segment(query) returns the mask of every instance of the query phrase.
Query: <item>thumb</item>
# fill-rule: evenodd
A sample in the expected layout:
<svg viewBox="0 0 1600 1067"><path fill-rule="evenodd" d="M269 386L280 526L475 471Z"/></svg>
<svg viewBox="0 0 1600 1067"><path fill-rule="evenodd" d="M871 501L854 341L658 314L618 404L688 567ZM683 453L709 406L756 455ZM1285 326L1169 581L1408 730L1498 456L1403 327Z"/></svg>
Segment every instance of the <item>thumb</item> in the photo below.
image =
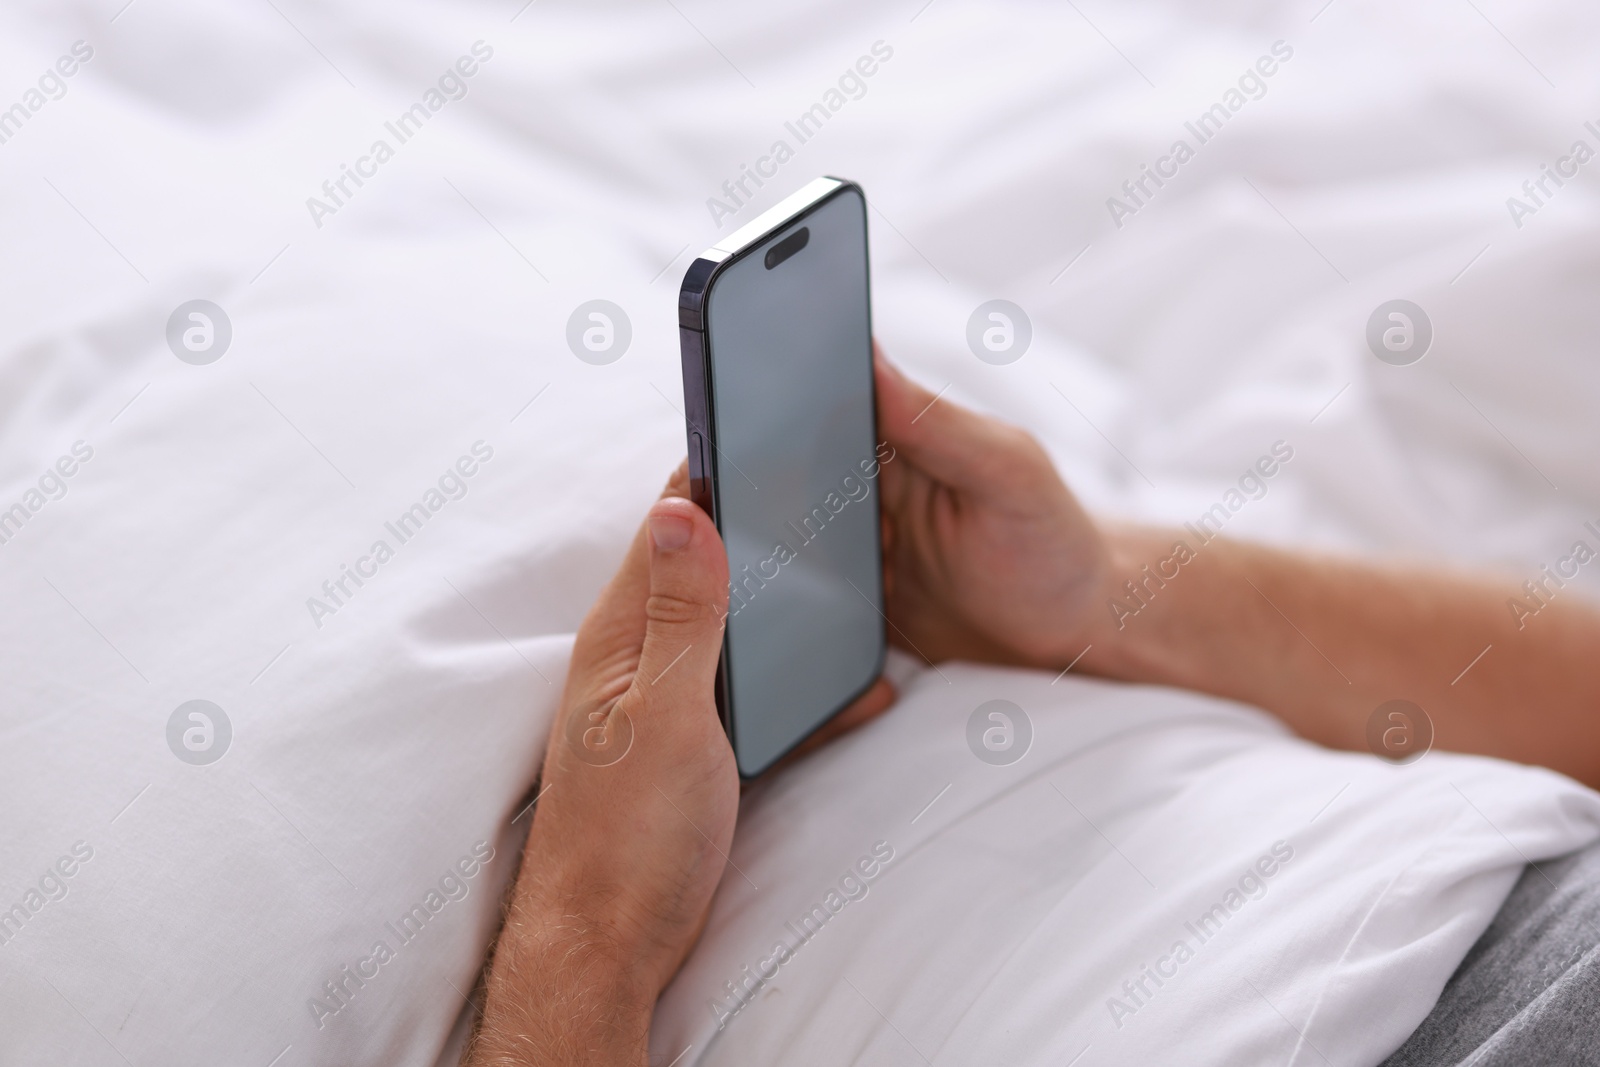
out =
<svg viewBox="0 0 1600 1067"><path fill-rule="evenodd" d="M951 488L981 496L1007 497L1037 491L1044 474L1054 479L1054 471L1045 453L1027 431L961 406L917 384L877 351L874 363L880 430L892 446L905 453L913 465Z"/></svg>
<svg viewBox="0 0 1600 1067"><path fill-rule="evenodd" d="M646 602L646 632L634 683L648 716L655 707L666 711L687 701L702 700L709 706L721 647L728 594L728 565L725 551L712 519L698 506L684 498L666 497L652 505L646 520L649 555L649 595Z"/></svg>

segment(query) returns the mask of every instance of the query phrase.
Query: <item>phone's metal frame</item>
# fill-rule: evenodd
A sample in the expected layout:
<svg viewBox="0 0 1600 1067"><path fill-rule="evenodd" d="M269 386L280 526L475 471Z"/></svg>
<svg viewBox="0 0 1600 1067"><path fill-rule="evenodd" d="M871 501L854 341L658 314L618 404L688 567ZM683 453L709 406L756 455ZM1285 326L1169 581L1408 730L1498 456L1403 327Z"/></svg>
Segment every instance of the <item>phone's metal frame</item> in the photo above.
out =
<svg viewBox="0 0 1600 1067"><path fill-rule="evenodd" d="M852 191L860 197L866 234L866 197L859 185L843 178L819 177L699 255L687 269L679 293L679 324L691 499L710 515L721 533L717 473L721 456L715 437L716 401L710 367L712 356L707 325L708 306L717 280L724 271L766 244L777 232L790 228L834 198ZM738 759L728 666L730 656L729 635L725 631L714 691L718 713ZM887 653L887 631L880 610L878 666L864 686L817 723L819 728L865 693L882 674ZM754 779L789 754L815 732L815 728L764 765L750 770L739 766L741 779ZM876 380L869 376L873 441L878 442ZM879 493L871 494L875 530L882 524ZM873 538L878 574L883 575L882 542ZM868 331L871 338L870 261L868 257Z"/></svg>

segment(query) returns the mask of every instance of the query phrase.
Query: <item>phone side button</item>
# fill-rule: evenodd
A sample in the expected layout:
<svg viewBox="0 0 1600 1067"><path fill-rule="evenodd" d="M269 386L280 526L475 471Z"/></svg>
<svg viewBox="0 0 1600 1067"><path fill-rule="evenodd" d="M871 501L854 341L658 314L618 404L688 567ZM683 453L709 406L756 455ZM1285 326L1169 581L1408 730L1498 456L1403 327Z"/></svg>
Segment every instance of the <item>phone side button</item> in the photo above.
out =
<svg viewBox="0 0 1600 1067"><path fill-rule="evenodd" d="M709 478L710 474L703 437L698 431L691 431L689 460L690 466L690 498L709 512Z"/></svg>

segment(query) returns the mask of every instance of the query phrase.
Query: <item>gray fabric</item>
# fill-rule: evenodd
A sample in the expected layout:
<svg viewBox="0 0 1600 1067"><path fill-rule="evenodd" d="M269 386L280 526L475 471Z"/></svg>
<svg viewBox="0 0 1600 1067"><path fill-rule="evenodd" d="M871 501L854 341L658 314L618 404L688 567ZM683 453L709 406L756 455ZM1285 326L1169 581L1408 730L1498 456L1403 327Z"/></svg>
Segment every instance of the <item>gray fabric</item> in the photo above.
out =
<svg viewBox="0 0 1600 1067"><path fill-rule="evenodd" d="M1600 1065L1600 844L1552 861L1527 867L1502 908L1449 981L1432 1013L1382 1067L1443 1067L1470 1064L1474 1067Z"/></svg>

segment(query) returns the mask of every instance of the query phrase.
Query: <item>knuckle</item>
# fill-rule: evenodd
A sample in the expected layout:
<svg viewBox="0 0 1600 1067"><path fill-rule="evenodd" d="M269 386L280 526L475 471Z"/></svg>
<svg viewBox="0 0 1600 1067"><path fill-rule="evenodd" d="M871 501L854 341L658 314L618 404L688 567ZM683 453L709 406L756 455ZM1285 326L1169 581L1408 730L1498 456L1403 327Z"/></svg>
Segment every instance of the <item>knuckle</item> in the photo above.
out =
<svg viewBox="0 0 1600 1067"><path fill-rule="evenodd" d="M645 604L646 619L649 623L666 626L687 628L696 626L711 618L713 611L710 604L689 598L667 594L656 593L649 596Z"/></svg>
<svg viewBox="0 0 1600 1067"><path fill-rule="evenodd" d="M1009 450L1036 460L1045 458L1046 454L1042 445L1034 434L1024 428L1013 426L1006 427Z"/></svg>
<svg viewBox="0 0 1600 1067"><path fill-rule="evenodd" d="M1009 428L1008 450L1018 471L1033 481L1055 479L1055 469L1048 452L1033 434L1021 428Z"/></svg>

